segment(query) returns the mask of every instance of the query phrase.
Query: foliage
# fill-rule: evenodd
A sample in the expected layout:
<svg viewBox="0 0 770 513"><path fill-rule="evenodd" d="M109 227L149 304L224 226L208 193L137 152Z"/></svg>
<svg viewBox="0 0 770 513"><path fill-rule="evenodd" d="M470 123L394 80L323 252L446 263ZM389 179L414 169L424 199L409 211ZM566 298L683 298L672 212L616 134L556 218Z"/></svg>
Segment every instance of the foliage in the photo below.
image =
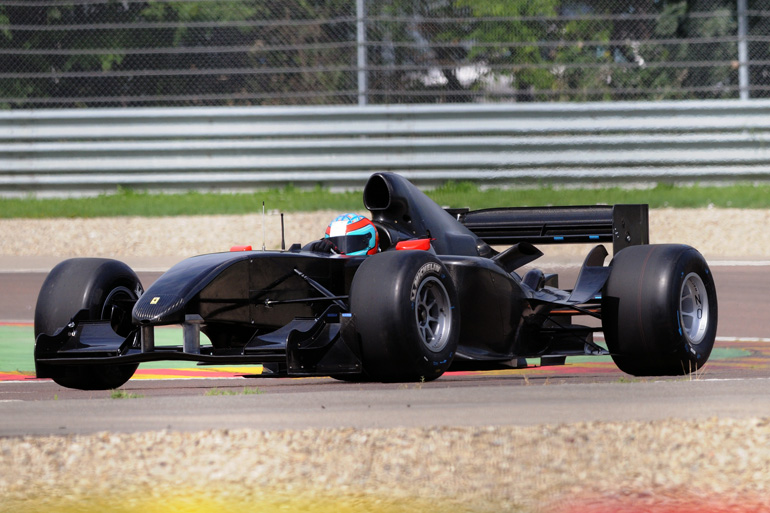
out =
<svg viewBox="0 0 770 513"><path fill-rule="evenodd" d="M0 107L45 106L235 105L329 103L354 103L357 97L356 14L353 0L236 0L53 1L0 3ZM367 71L370 103L421 102L466 102L484 99L520 101L725 98L737 96L737 24L735 0L431 0L367 0ZM770 20L762 0L749 0L750 70L755 97L767 94L766 78L770 73L770 45L763 36L770 28Z"/></svg>
<svg viewBox="0 0 770 513"><path fill-rule="evenodd" d="M4 98L37 98L45 105L76 107L95 102L102 106L140 105L168 101L196 105L270 102L277 95L302 97L302 91L316 90L318 85L308 74L300 71L303 66L329 66L331 71L315 75L331 94L349 87L351 73L333 71L350 65L352 54L347 55L338 48L324 48L324 44L340 36L351 42L352 23L323 23L347 14L350 8L348 1L278 0L167 1L125 2L109 0L95 3L53 3L49 6L0 5L0 70L14 71L0 78L0 107ZM322 20L303 24L298 20ZM338 34L328 35L330 27ZM13 53L14 48L20 50L23 55ZM16 106L6 100L5 107Z"/></svg>
<svg viewBox="0 0 770 513"><path fill-rule="evenodd" d="M521 96L531 90L548 90L555 86L556 74L541 65L550 60L547 49L536 44L549 39L550 24L548 19L556 16L560 0L519 0L507 2L497 2L493 0L457 0L457 6L469 8L473 16L479 18L498 17L504 20L494 24L494 30L490 30L487 23L476 23L469 35L471 40L492 45L478 47L471 52L471 57L487 64L492 68L499 68L502 74L510 73L512 80L512 87L519 92L517 99L527 99Z"/></svg>
<svg viewBox="0 0 770 513"><path fill-rule="evenodd" d="M473 59L491 64L493 75L507 76L519 100L615 100L629 98L697 98L735 96L737 73L733 64L737 55L736 43L722 41L737 32L731 0L685 1L656 0L611 2L592 0L578 1L548 0L499 2L495 0L456 0L457 5L470 8L474 17L502 16L505 20L498 31L493 32L482 26L469 33L471 40L488 43L492 46L479 46L472 54Z"/></svg>

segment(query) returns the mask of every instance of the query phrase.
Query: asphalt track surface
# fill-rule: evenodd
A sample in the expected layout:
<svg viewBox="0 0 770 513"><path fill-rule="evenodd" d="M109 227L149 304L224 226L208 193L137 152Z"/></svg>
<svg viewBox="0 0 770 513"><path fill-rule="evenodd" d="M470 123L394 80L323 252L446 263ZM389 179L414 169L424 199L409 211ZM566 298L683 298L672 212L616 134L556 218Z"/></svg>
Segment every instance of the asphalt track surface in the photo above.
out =
<svg viewBox="0 0 770 513"><path fill-rule="evenodd" d="M109 392L88 392L65 389L47 380L14 380L0 382L0 435L85 433L105 430L136 431L159 429L192 430L215 428L301 429L307 427L391 427L400 426L529 424L605 420L653 420L672 417L685 418L770 416L770 300L770 263L713 263L712 268L717 286L719 304L719 330L714 354L704 370L692 377L637 380L618 371L611 362L583 359L563 365L474 372L451 372L433 382L421 384L344 383L328 378L281 379L255 376L248 368L230 372L227 378L203 371L189 375L179 371L142 370L121 389L142 400L114 400ZM27 323L33 320L35 299L45 274L37 272L0 272L0 322ZM577 268L558 269L564 286L574 279ZM161 273L139 272L142 282L148 286Z"/></svg>

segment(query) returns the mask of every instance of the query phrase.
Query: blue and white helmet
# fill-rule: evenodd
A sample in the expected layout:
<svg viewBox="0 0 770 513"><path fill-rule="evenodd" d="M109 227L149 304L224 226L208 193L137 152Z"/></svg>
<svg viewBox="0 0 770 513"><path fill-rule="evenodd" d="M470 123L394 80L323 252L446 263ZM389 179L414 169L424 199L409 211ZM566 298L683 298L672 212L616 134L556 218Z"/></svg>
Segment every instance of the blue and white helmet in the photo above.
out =
<svg viewBox="0 0 770 513"><path fill-rule="evenodd" d="M335 218L328 226L325 233L325 238L331 242L338 253L348 255L371 255L376 253L378 249L378 234L376 229L370 220L365 217L351 213L346 213Z"/></svg>

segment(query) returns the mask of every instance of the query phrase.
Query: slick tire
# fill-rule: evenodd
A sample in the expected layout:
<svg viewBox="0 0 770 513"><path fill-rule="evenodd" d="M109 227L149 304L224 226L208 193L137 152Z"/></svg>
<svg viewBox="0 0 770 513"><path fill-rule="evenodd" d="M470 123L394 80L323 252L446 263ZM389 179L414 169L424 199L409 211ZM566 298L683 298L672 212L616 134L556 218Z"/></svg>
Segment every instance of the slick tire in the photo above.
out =
<svg viewBox="0 0 770 513"><path fill-rule="evenodd" d="M350 305L360 337L364 372L369 378L382 381L429 381L438 378L451 364L458 344L460 315L457 309L457 292L445 267L435 255L422 251L390 251L371 256L358 269L351 286Z"/></svg>
<svg viewBox="0 0 770 513"><path fill-rule="evenodd" d="M712 274L703 256L691 246L673 244L633 246L620 250L611 263L612 270L604 290L602 302L602 324L608 348L616 365L624 372L637 376L682 375L696 371L704 365L711 353L716 335L718 312L716 291Z"/></svg>
<svg viewBox="0 0 770 513"><path fill-rule="evenodd" d="M76 258L63 261L53 268L42 285L36 304L34 324L35 340L41 334L53 335L68 324L74 315L83 309L88 312L87 320L111 320L113 331L122 336L127 336L132 329L130 309L123 307L126 300L134 301L144 292L139 278L126 264L115 260L95 258ZM139 364L113 365L56 365L46 364L36 345L35 355L37 377L49 377L63 387L87 390L104 390L118 388L131 379Z"/></svg>

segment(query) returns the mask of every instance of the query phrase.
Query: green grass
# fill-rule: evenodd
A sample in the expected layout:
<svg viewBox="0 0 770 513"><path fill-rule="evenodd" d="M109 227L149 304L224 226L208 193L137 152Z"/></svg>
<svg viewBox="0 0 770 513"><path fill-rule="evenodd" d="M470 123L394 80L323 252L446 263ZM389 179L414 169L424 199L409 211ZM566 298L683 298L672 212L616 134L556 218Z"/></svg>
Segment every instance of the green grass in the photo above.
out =
<svg viewBox="0 0 770 513"><path fill-rule="evenodd" d="M120 188L113 194L87 198L58 198L46 199L24 198L0 198L0 218L35 218L66 217L77 218L120 216L148 216L241 214L261 212L263 201L268 210L285 212L308 211L327 209L338 211L355 211L363 209L361 192L332 192L324 188L302 189L288 186L284 188L250 193L226 194L191 192L176 194L153 194ZM512 206L576 205L628 203L647 203L653 208L667 207L688 208L712 206L719 208L770 208L770 184L738 184L722 186L679 186L663 184L648 189L619 187L603 188L559 188L547 186L533 188L481 189L476 185L468 182L449 182L442 186L425 192L442 206L481 208Z"/></svg>
<svg viewBox="0 0 770 513"><path fill-rule="evenodd" d="M217 388L210 389L205 392L204 396L224 396L247 395L260 395L264 393L263 391L256 387L244 387L241 391L231 390L225 390Z"/></svg>
<svg viewBox="0 0 770 513"><path fill-rule="evenodd" d="M116 389L111 391L110 399L130 399L143 398L144 396L140 394L131 393L121 390Z"/></svg>
<svg viewBox="0 0 770 513"><path fill-rule="evenodd" d="M600 188L556 188L549 186L530 189L493 189L481 190L471 183L451 183L428 193L440 205L461 206L468 206L472 208L486 208L496 206L590 205L600 204L641 203L649 204L651 208L673 207L680 208L712 207L723 208L770 208L770 185L738 184L726 186L707 186L703 185L683 186L660 184L652 188L634 188L622 187Z"/></svg>
<svg viewBox="0 0 770 513"><path fill-rule="evenodd" d="M119 189L113 194L82 198L54 198L46 199L24 198L0 198L0 218L48 218L52 217L75 218L122 216L153 216L241 214L261 212L263 201L267 210L284 212L321 210L331 208L338 210L356 210L362 208L361 192L333 193L318 187L313 189L286 188L250 193L226 194L191 192L172 194L158 194Z"/></svg>
<svg viewBox="0 0 770 513"><path fill-rule="evenodd" d="M30 326L2 326L0 329L0 372L19 372L31 375L34 375L35 368L34 359L34 339L33 328Z"/></svg>

